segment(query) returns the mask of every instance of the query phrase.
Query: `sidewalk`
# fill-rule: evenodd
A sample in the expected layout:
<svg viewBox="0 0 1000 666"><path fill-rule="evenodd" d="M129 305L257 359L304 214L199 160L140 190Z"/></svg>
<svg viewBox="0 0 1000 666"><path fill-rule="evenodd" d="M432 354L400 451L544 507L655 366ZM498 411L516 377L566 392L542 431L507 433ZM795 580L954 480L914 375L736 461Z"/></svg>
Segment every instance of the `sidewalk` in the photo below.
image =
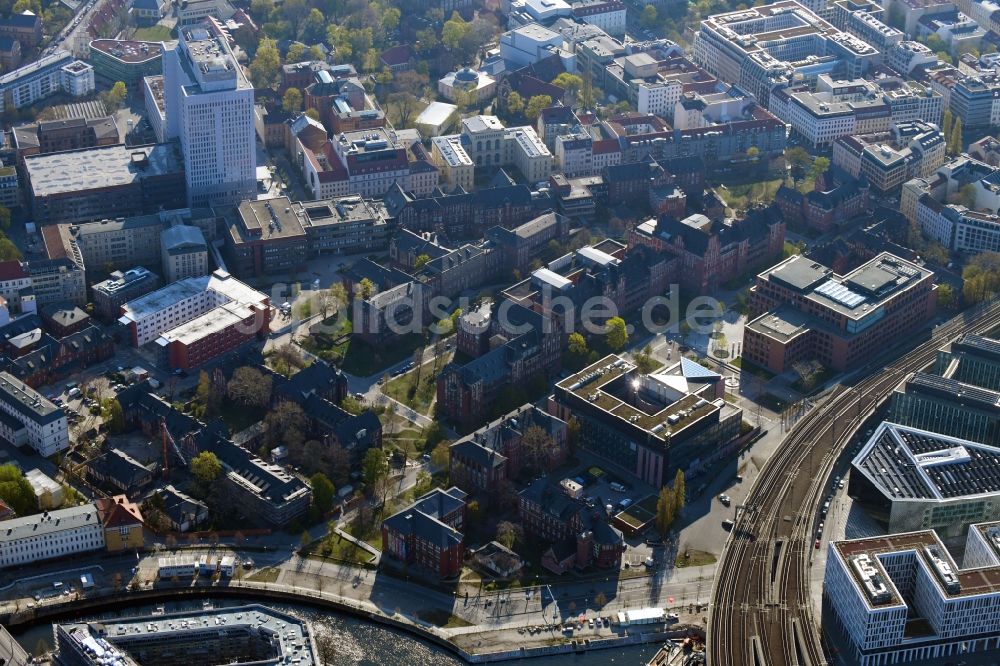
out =
<svg viewBox="0 0 1000 666"><path fill-rule="evenodd" d="M334 531L337 535L361 548L376 557L381 557L381 552L366 542L357 538L341 529L339 526L335 526Z"/></svg>

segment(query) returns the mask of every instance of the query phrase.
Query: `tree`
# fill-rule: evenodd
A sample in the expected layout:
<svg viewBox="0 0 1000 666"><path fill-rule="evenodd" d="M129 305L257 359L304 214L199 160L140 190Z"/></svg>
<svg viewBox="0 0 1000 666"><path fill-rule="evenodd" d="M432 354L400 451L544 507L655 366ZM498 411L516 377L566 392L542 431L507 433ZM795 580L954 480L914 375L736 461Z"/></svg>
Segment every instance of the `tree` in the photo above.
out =
<svg viewBox="0 0 1000 666"><path fill-rule="evenodd" d="M36 498L32 487L19 468L11 464L0 465L0 497L14 512L23 517L37 512Z"/></svg>
<svg viewBox="0 0 1000 666"><path fill-rule="evenodd" d="M543 109L550 107L552 104L552 98L548 95L535 95L530 98L526 106L525 113L526 118L534 122L538 117Z"/></svg>
<svg viewBox="0 0 1000 666"><path fill-rule="evenodd" d="M301 91L293 87L289 87L283 95L282 104L283 110L290 114L297 114L301 111L303 98Z"/></svg>
<svg viewBox="0 0 1000 666"><path fill-rule="evenodd" d="M941 130L945 138L946 144L950 138L953 124L953 114L947 107L944 111Z"/></svg>
<svg viewBox="0 0 1000 666"><path fill-rule="evenodd" d="M220 476L222 469L221 464L216 455L209 451L202 451L192 459L190 466L191 471L195 478L204 485L207 485Z"/></svg>
<svg viewBox="0 0 1000 666"><path fill-rule="evenodd" d="M983 252L970 259L963 271L962 276L964 281L963 288L963 299L967 305L973 305L994 296L1000 288L1000 254L993 252Z"/></svg>
<svg viewBox="0 0 1000 666"><path fill-rule="evenodd" d="M370 448L365 454L362 463L362 478L366 485L373 487L388 474L388 465L383 452L380 448Z"/></svg>
<svg viewBox="0 0 1000 666"><path fill-rule="evenodd" d="M656 26L658 19L658 14L654 5L646 5L641 14L640 23L643 28L650 28Z"/></svg>
<svg viewBox="0 0 1000 666"><path fill-rule="evenodd" d="M219 410L221 394L213 389L208 373L203 370L199 374L199 379L196 390L195 397L195 401L201 408L201 412L200 416L207 420L217 415Z"/></svg>
<svg viewBox="0 0 1000 666"><path fill-rule="evenodd" d="M506 106L507 104L507 112L513 116L519 116L524 110L525 106L523 98L518 92L512 91L507 97Z"/></svg>
<svg viewBox="0 0 1000 666"><path fill-rule="evenodd" d="M358 292L362 300L366 300L375 294L375 285L369 278L363 278L358 285Z"/></svg>
<svg viewBox="0 0 1000 666"><path fill-rule="evenodd" d="M588 110L593 108L595 100L595 96L593 84L593 76L590 68L585 66L582 78L583 82L580 97L580 102L583 107Z"/></svg>
<svg viewBox="0 0 1000 666"><path fill-rule="evenodd" d="M810 170L810 175L814 180L819 178L828 171L830 164L829 158L821 156L815 159Z"/></svg>
<svg viewBox="0 0 1000 666"><path fill-rule="evenodd" d="M274 8L274 4L273 0L251 0L251 15L257 19L258 24L262 23L270 15Z"/></svg>
<svg viewBox="0 0 1000 666"><path fill-rule="evenodd" d="M301 407L296 403L289 401L281 401L275 408L268 413L264 420L266 428L266 441L273 446L280 444L290 447L302 444L305 440L305 436L309 421Z"/></svg>
<svg viewBox="0 0 1000 666"><path fill-rule="evenodd" d="M271 377L252 367L244 366L236 369L227 385L227 393L230 399L239 404L249 407L265 407L269 402L271 397L272 383Z"/></svg>
<svg viewBox="0 0 1000 666"><path fill-rule="evenodd" d="M326 24L326 20L322 12L313 6L310 10L304 22L302 33L302 37L304 41L313 42L320 41L324 36ZM315 44L308 49L308 58L314 60L322 60L322 53L317 57L314 51Z"/></svg>
<svg viewBox="0 0 1000 666"><path fill-rule="evenodd" d="M285 344L274 348L268 359L272 368L277 372L287 377L293 375L293 369L300 369L305 367L306 363L304 358L297 348L290 344Z"/></svg>
<svg viewBox="0 0 1000 666"><path fill-rule="evenodd" d="M296 63L304 61L307 59L306 50L306 46L300 42L294 42L290 44L286 53L286 62L291 63Z"/></svg>
<svg viewBox="0 0 1000 666"><path fill-rule="evenodd" d="M120 402L115 398L110 398L105 400L103 405L102 414L104 421L108 426L109 431L113 434L120 434L124 429L124 413Z"/></svg>
<svg viewBox="0 0 1000 666"><path fill-rule="evenodd" d="M976 200L976 187L974 183L967 183L962 186L954 193L946 199L949 203L963 206L970 209L974 209Z"/></svg>
<svg viewBox="0 0 1000 666"><path fill-rule="evenodd" d="M443 25L441 39L441 43L447 48L451 50L458 49L461 42L469 30L469 26L461 17L457 12L453 12L452 17Z"/></svg>
<svg viewBox="0 0 1000 666"><path fill-rule="evenodd" d="M266 88L271 87L276 83L281 63L276 41L270 38L264 37L261 41L250 67L252 81L255 88Z"/></svg>
<svg viewBox="0 0 1000 666"><path fill-rule="evenodd" d="M580 357L585 357L589 352L588 346L585 338L578 332L573 332L568 339L568 350L572 355Z"/></svg>
<svg viewBox="0 0 1000 666"><path fill-rule="evenodd" d="M127 96L127 90L124 81L116 81L107 95L106 100L109 105L115 109L120 108Z"/></svg>
<svg viewBox="0 0 1000 666"><path fill-rule="evenodd" d="M678 469L676 473L672 491L673 491L674 510L675 515L679 514L685 505L686 501L686 480L683 470Z"/></svg>
<svg viewBox="0 0 1000 666"><path fill-rule="evenodd" d="M497 525L496 540L509 549L513 549L514 545L523 539L523 529L518 525L509 521L502 521Z"/></svg>
<svg viewBox="0 0 1000 666"><path fill-rule="evenodd" d="M309 108L305 110L305 115L311 119L317 121L319 120L319 112L314 108Z"/></svg>
<svg viewBox="0 0 1000 666"><path fill-rule="evenodd" d="M11 261L23 259L20 251L14 243L4 236L0 236L0 260L5 261Z"/></svg>
<svg viewBox="0 0 1000 666"><path fill-rule="evenodd" d="M648 350L649 348L647 344L647 349L633 354L633 358L639 373L644 375L649 374L655 369L655 362Z"/></svg>
<svg viewBox="0 0 1000 666"><path fill-rule="evenodd" d="M796 146L785 150L785 157L786 163L790 166L793 179L797 181L801 178L806 167L810 164L811 160L810 156L806 150L800 146Z"/></svg>
<svg viewBox="0 0 1000 666"><path fill-rule="evenodd" d="M623 349L628 342L628 335L626 323L622 318L616 316L608 320L605 327L606 333L606 341L608 346L611 350L616 351Z"/></svg>
<svg viewBox="0 0 1000 666"><path fill-rule="evenodd" d="M943 308L949 308L955 306L955 297L954 290L950 284L942 282L938 285L937 294L937 304Z"/></svg>
<svg viewBox="0 0 1000 666"><path fill-rule="evenodd" d="M404 128L408 127L418 114L421 104L418 98L413 94L409 92L396 92L390 94L386 102L387 111L397 127Z"/></svg>
<svg viewBox="0 0 1000 666"><path fill-rule="evenodd" d="M962 122L961 118L956 118L951 132L951 136L948 145L948 152L952 155L958 155L964 150L963 131Z"/></svg>
<svg viewBox="0 0 1000 666"><path fill-rule="evenodd" d="M666 535L675 518L675 506L672 489L666 486L661 488L658 496L655 522L656 528L662 537Z"/></svg>
<svg viewBox="0 0 1000 666"><path fill-rule="evenodd" d="M534 471L540 471L547 468L546 462L550 459L551 453L555 447L555 442L551 435L539 426L529 426L522 435L521 446L527 467Z"/></svg>
<svg viewBox="0 0 1000 666"><path fill-rule="evenodd" d="M344 397L339 406L345 411L353 415L358 415L366 411L365 407L359 400L352 396L349 395Z"/></svg>
<svg viewBox="0 0 1000 666"><path fill-rule="evenodd" d="M310 484L313 494L313 502L321 514L325 515L333 508L333 504L335 489L334 485L324 473L320 472L316 472L310 479Z"/></svg>
<svg viewBox="0 0 1000 666"><path fill-rule="evenodd" d="M750 146L746 152L747 157L752 160L756 160L760 153L759 149L755 146Z"/></svg>
<svg viewBox="0 0 1000 666"><path fill-rule="evenodd" d="M329 287L328 292L331 298L338 308L345 306L348 303L346 290L342 282L336 281Z"/></svg>
<svg viewBox="0 0 1000 666"><path fill-rule="evenodd" d="M580 76L566 72L563 72L558 75L551 83L570 92L575 95L580 91L583 86L583 81Z"/></svg>
<svg viewBox="0 0 1000 666"><path fill-rule="evenodd" d="M447 469L449 465L450 455L450 443L446 440L442 440L431 450L431 464L440 469Z"/></svg>
<svg viewBox="0 0 1000 666"><path fill-rule="evenodd" d="M394 7L388 7L383 11L382 18L382 25L386 30L391 31L395 30L399 26L401 15L400 10Z"/></svg>
<svg viewBox="0 0 1000 666"><path fill-rule="evenodd" d="M414 263L414 270L418 271L426 265L431 259L429 255L425 254L420 254L415 258Z"/></svg>

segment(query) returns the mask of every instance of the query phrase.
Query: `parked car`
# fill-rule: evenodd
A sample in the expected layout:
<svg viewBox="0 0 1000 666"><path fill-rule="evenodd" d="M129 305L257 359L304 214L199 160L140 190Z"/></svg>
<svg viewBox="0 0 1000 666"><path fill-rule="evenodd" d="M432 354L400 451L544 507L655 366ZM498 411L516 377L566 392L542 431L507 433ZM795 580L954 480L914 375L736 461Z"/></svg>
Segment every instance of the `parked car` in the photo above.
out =
<svg viewBox="0 0 1000 666"><path fill-rule="evenodd" d="M731 505L731 499L728 495L724 494L720 494L719 496L719 500L723 505L727 506L727 507Z"/></svg>

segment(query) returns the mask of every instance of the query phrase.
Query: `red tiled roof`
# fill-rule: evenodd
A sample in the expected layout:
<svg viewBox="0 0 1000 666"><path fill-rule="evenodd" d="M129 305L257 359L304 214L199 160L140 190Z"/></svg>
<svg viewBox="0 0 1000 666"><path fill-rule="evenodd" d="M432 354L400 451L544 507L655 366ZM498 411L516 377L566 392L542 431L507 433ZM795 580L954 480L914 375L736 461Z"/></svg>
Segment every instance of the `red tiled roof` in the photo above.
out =
<svg viewBox="0 0 1000 666"><path fill-rule="evenodd" d="M413 48L408 44L401 44L388 49L381 54L381 59L384 64L390 67L405 64L410 61L413 56Z"/></svg>
<svg viewBox="0 0 1000 666"><path fill-rule="evenodd" d="M8 261L0 262L0 281L9 281L27 278L28 275L19 261L14 260L12 261Z"/></svg>

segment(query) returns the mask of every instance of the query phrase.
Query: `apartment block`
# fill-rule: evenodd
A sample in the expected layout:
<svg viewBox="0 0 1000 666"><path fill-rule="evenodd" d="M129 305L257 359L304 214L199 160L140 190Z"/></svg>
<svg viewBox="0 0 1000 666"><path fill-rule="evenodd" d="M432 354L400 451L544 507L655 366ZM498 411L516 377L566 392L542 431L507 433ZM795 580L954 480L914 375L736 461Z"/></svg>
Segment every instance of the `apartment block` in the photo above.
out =
<svg viewBox="0 0 1000 666"><path fill-rule="evenodd" d="M58 453L70 447L67 420L65 412L33 389L7 372L0 372L0 411L8 417L3 420L4 438L16 446L29 445L40 455L47 457Z"/></svg>
<svg viewBox="0 0 1000 666"><path fill-rule="evenodd" d="M80 553L105 549L105 533L97 508L93 503L80 506L4 521L4 529L0 531L0 567L4 568L28 565L56 558L64 558Z"/></svg>
<svg viewBox="0 0 1000 666"><path fill-rule="evenodd" d="M137 348L153 341L166 355L165 362L172 368L188 369L196 367L245 343L268 330L270 315L270 303L266 295L251 288L222 270L216 270L212 275L184 279L122 305L119 322L129 330L132 344Z"/></svg>

